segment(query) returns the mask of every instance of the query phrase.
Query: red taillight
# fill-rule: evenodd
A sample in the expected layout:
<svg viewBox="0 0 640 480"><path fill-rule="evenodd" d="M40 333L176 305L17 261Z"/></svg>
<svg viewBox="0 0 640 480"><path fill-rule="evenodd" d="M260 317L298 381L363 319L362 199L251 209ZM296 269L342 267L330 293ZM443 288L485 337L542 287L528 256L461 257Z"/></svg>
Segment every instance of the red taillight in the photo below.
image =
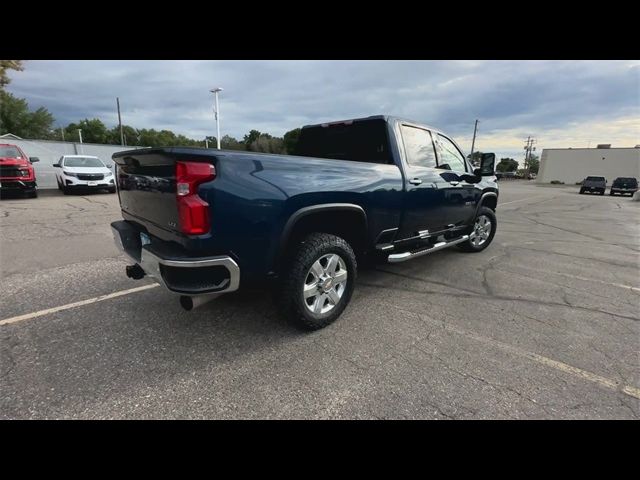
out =
<svg viewBox="0 0 640 480"><path fill-rule="evenodd" d="M189 235L195 235L207 233L210 229L209 204L202 199L197 194L197 188L199 184L215 179L215 169L213 165L207 163L191 162L184 162L180 161L176 163L176 195L180 226L182 232Z"/></svg>

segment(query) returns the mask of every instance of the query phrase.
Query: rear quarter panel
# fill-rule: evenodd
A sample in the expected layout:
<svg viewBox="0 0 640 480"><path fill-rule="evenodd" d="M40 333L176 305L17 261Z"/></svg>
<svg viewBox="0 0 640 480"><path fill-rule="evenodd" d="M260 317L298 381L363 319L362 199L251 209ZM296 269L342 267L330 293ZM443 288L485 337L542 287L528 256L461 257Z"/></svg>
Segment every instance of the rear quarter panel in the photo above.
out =
<svg viewBox="0 0 640 480"><path fill-rule="evenodd" d="M243 273L252 277L271 273L286 222L295 211L308 206L331 203L351 203L362 207L367 215L369 239L373 238L383 229L398 227L402 205L402 178L399 168L394 165L384 165L302 157L247 153L234 153L230 155L221 155L216 163L217 176L214 181L200 187L199 195L212 205L212 232L206 239L208 250L230 249L239 262Z"/></svg>

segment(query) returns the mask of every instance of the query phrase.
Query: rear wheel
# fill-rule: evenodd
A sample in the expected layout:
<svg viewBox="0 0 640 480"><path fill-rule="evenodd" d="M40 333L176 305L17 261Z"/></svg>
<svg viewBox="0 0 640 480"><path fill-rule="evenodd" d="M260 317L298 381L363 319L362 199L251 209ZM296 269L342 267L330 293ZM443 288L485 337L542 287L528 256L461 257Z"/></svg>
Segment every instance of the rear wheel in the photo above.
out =
<svg viewBox="0 0 640 480"><path fill-rule="evenodd" d="M579 194L584 194L584 189L580 189Z"/></svg>
<svg viewBox="0 0 640 480"><path fill-rule="evenodd" d="M335 321L341 314L349 302L354 289L357 272L356 258L351 246L343 239L334 235L322 233L314 233L307 236L298 246L282 276L282 285L278 293L279 308L286 318L300 328L308 330L315 330L325 327Z"/></svg>
<svg viewBox="0 0 640 480"><path fill-rule="evenodd" d="M35 189L27 193L27 197L30 198L37 198L38 196L38 191Z"/></svg>
<svg viewBox="0 0 640 480"><path fill-rule="evenodd" d="M466 252L480 252L489 246L495 235L497 224L496 216L493 210L487 207L481 207L474 222L473 228L469 236L469 240L458 245L459 249Z"/></svg>

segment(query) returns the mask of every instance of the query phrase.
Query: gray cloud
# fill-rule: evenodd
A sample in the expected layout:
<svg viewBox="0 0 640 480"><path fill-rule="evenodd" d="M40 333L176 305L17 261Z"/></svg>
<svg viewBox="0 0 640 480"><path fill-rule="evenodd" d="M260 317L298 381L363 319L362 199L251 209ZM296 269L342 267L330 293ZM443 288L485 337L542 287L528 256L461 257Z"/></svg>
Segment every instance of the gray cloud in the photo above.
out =
<svg viewBox="0 0 640 480"><path fill-rule="evenodd" d="M252 128L278 135L304 124L383 113L394 114L424 122L468 139L475 119L481 118L481 132L497 139L501 131L509 131L511 135L540 135L582 122L606 122L640 115L640 62L624 61L28 61L23 72L13 73L9 91L27 99L32 107L46 106L61 125L84 118L100 117L108 126L116 123L115 97L120 96L124 122L140 128L170 129L194 138L202 138L215 132L210 88L220 85L225 89L220 98L222 132L240 138Z"/></svg>

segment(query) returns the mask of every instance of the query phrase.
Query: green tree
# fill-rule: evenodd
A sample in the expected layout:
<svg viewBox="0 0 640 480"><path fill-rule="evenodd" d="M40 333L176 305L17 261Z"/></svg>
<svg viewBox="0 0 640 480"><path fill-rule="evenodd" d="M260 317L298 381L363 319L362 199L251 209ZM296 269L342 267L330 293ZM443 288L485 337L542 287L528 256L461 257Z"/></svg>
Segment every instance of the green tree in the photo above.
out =
<svg viewBox="0 0 640 480"><path fill-rule="evenodd" d="M11 82L7 74L7 71L10 70L22 71L23 69L21 60L0 60L0 89L2 89Z"/></svg>
<svg viewBox="0 0 640 480"><path fill-rule="evenodd" d="M46 139L51 138L54 119L53 115L45 108L41 107L34 111L30 111L26 100L18 98L0 89L0 134L7 133L12 133L23 138L38 139Z"/></svg>
<svg viewBox="0 0 640 480"><path fill-rule="evenodd" d="M113 132L109 131L105 125L101 120L95 118L93 119L84 119L77 123L71 123L65 127L65 139L69 141L78 141L79 139L78 129L82 129L82 138L83 142L101 144L113 143ZM119 131L117 138L119 144Z"/></svg>
<svg viewBox="0 0 640 480"><path fill-rule="evenodd" d="M251 130L248 134L244 135L244 139L243 139L245 147L247 150L251 150L251 147L254 142L261 136L261 132L260 132L256 130Z"/></svg>
<svg viewBox="0 0 640 480"><path fill-rule="evenodd" d="M501 158L499 163L496 166L496 171L501 172L515 172L518 167L518 162L512 158Z"/></svg>
<svg viewBox="0 0 640 480"><path fill-rule="evenodd" d="M533 173L537 174L539 170L539 164L540 164L538 155L532 154L531 155L528 162L529 163L529 167L530 173Z"/></svg>
<svg viewBox="0 0 640 480"><path fill-rule="evenodd" d="M301 130L300 128L296 128L285 133L283 139L284 148L289 155L294 153L300 136Z"/></svg>
<svg viewBox="0 0 640 480"><path fill-rule="evenodd" d="M244 142L238 140L228 135L224 135L221 140L221 149L238 150L245 150Z"/></svg>

